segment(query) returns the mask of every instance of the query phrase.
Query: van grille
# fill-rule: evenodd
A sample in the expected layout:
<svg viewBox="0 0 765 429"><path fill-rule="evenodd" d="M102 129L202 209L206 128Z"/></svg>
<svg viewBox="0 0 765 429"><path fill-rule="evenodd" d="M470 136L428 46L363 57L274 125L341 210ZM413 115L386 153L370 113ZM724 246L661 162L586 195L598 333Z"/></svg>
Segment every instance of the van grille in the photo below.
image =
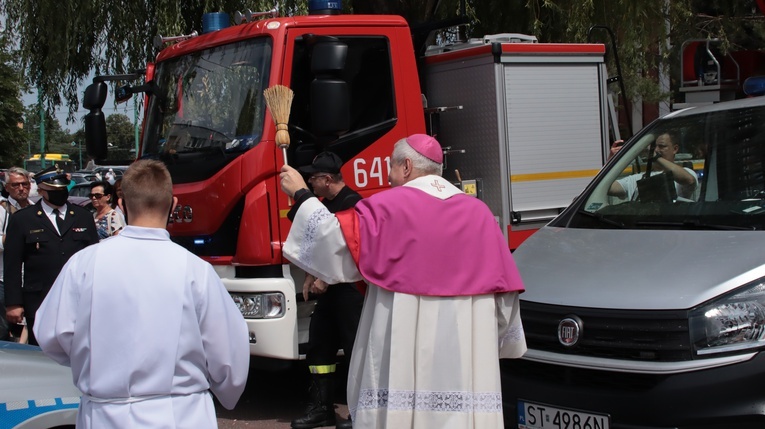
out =
<svg viewBox="0 0 765 429"><path fill-rule="evenodd" d="M667 311L661 310L620 310L573 307L550 305L521 301L521 314L528 347L532 349L567 354L605 358L647 361L684 361L693 359L691 347L687 312L680 310ZM563 346L558 339L558 324L563 318L575 316L582 320L581 336L577 344L571 347Z"/></svg>

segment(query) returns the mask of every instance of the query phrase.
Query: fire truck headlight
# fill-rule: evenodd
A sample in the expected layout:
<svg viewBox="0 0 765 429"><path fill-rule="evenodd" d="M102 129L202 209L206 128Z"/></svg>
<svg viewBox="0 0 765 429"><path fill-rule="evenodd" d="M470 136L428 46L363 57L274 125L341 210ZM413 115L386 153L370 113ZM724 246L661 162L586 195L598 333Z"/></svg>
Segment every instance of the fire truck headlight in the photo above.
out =
<svg viewBox="0 0 765 429"><path fill-rule="evenodd" d="M285 313L285 301L283 293L271 293L249 294L232 293L231 296L239 310L246 319L270 319L282 317Z"/></svg>

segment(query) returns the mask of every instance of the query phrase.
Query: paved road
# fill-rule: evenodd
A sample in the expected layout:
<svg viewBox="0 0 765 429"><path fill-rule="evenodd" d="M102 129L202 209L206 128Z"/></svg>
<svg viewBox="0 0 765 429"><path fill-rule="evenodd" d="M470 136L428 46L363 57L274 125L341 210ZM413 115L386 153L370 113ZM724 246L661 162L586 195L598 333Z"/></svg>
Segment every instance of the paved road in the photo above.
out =
<svg viewBox="0 0 765 429"><path fill-rule="evenodd" d="M307 370L304 362L296 362L287 370L267 370L251 369L246 389L234 410L226 410L216 403L219 429L290 429L290 421L294 418L301 415L305 408L308 399L307 392L309 379ZM345 403L344 392L344 381L338 385L336 399L336 413L340 416L346 417L348 413ZM345 370L340 365L337 370Z"/></svg>

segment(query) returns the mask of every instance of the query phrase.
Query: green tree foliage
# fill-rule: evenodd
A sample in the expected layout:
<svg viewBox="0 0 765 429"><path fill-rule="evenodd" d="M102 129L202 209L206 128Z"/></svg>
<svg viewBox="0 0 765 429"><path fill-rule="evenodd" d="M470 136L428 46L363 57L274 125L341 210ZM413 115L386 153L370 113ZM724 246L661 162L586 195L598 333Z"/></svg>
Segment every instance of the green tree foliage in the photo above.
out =
<svg viewBox="0 0 765 429"><path fill-rule="evenodd" d="M127 116L123 114L112 114L106 118L106 128L108 132L108 143L112 144L109 150L109 161L127 161L135 158L135 154L130 151L135 148L135 129L133 124Z"/></svg>
<svg viewBox="0 0 765 429"><path fill-rule="evenodd" d="M79 107L82 95L77 91L90 74L119 74L144 68L147 62L153 60L158 52L152 41L156 35L175 36L201 30L202 14L209 12L226 12L233 16L234 12L247 10L264 11L272 9L277 2L270 0L190 0L182 2L163 0L148 0L140 2L123 2L118 7L111 0L94 0L86 2L74 0L6 0L0 3L0 9L7 17L6 32L19 43L20 65L25 72L26 82L41 91L46 107L50 110L62 104L68 105L71 119ZM361 13L389 13L402 15L414 22L422 22L429 19L435 9L436 0L415 0L401 1L379 0L354 0L346 2L346 9ZM285 0L278 2L281 16L307 13L307 0Z"/></svg>
<svg viewBox="0 0 765 429"><path fill-rule="evenodd" d="M604 31L589 31L593 25L603 25L613 30L616 36L617 48L629 96L640 95L647 101L656 101L667 96L659 91L656 77L661 64L667 64L671 52L668 46L660 46L661 42L669 39L668 26L683 16L687 20L692 18L686 0L675 1L657 0L621 0L568 2L555 0L528 0L527 6L531 14L532 31L543 42L582 42L593 41L608 45L611 75L615 75L614 58L608 33Z"/></svg>
<svg viewBox="0 0 765 429"><path fill-rule="evenodd" d="M660 91L656 77L661 67L669 67L673 81L672 88L676 89L679 77L680 51L683 42L690 39L720 39L722 51L745 49L761 49L765 46L763 14L758 10L754 0L739 1L719 0L605 0L595 1L527 0L526 6L530 14L531 30L541 41L554 42L585 42L589 40L610 44L605 32L593 32L593 39L588 39L589 30L592 25L606 25L615 32L617 47L629 97L639 95L646 101L666 100L669 94ZM476 7L479 20L484 18L483 10ZM608 57L613 62L613 53ZM611 62L612 76L614 68Z"/></svg>
<svg viewBox="0 0 765 429"><path fill-rule="evenodd" d="M443 7L443 11L451 8L445 4L451 1L440 2L436 0L401 0L397 1L383 0L353 0L352 3L353 12L357 14L385 14L400 15L404 17L412 24L417 24L429 21L433 17L439 12L438 10L442 7L439 3L445 3Z"/></svg>
<svg viewBox="0 0 765 429"><path fill-rule="evenodd" d="M20 67L26 71L26 81L32 86L39 87L48 109L66 102L72 116L80 104L78 88L89 74L120 73L142 68L155 57L157 50L152 43L154 36L187 34L200 29L203 13L218 11L270 10L275 1L210 0L122 2L118 7L110 0L77 1L73 0L5 0L0 6L7 18L6 33L20 44ZM655 77L661 64L678 65L678 48L685 39L715 37L723 40L722 49L763 47L763 17L752 0L528 0L524 3L504 0L466 0L468 14L474 22L463 33L477 36L502 32L532 33L545 42L583 42L588 40L588 29L595 24L610 26L615 31L629 95L639 94L649 101L667 97L658 88ZM459 0L348 0L345 9L358 14L390 13L404 16L414 28L435 19L454 18L459 10ZM306 0L279 1L281 15L305 14ZM605 42L601 33L593 40ZM663 48L668 40L671 48ZM447 33L446 40L454 38Z"/></svg>
<svg viewBox="0 0 765 429"><path fill-rule="evenodd" d="M88 159L85 148L85 136L83 128L72 134L62 127L59 121L54 117L46 114L45 131L45 154L54 153L67 154L70 158L79 167L81 156L83 165L87 163ZM121 162L132 160L135 156L133 150L135 146L135 132L134 127L127 116L123 114L112 114L106 118L109 142L111 146L109 152L109 159L103 163ZM39 108L34 105L26 108L21 148L23 153L19 155L19 160L26 158L28 149L32 155L40 153L40 142L41 138L39 126L40 121ZM20 161L15 165L22 165Z"/></svg>
<svg viewBox="0 0 765 429"><path fill-rule="evenodd" d="M126 114L112 114L106 118L106 126L109 133L108 137L108 141L115 147L129 150L130 149L134 148L135 143L134 132L134 126Z"/></svg>
<svg viewBox="0 0 765 429"><path fill-rule="evenodd" d="M754 0L552 0L528 0L521 2L502 0L467 0L467 15L472 19L465 32L468 37L480 37L487 34L502 33L522 33L535 35L541 42L597 42L607 44L610 74L616 74L611 44L606 31L589 29L595 25L607 26L614 31L624 81L629 97L639 96L646 101L666 100L670 94L661 91L656 78L661 67L667 67L673 80L672 88L676 90L679 77L680 51L683 42L689 39L720 39L722 51L765 48L765 18ZM445 19L456 16L459 11L459 0L443 0L437 3L420 1L355 0L352 7L356 13L391 13L403 15L413 25L435 19Z"/></svg>
<svg viewBox="0 0 765 429"><path fill-rule="evenodd" d="M46 113L45 115L44 136L45 140L44 145L44 153L58 153L70 155L70 159L77 159L78 152L76 147L72 147L73 136L65 129L61 125L57 118ZM37 105L26 106L24 113L24 131L25 135L24 140L23 150L25 157L28 149L32 155L41 153L40 111Z"/></svg>
<svg viewBox="0 0 765 429"><path fill-rule="evenodd" d="M21 81L19 71L13 66L14 62L5 37L0 36L0 165L6 167L14 164L19 165L22 160L26 150L22 118L23 114L23 106L20 100L21 92Z"/></svg>
<svg viewBox="0 0 765 429"><path fill-rule="evenodd" d="M69 108L71 118L81 102L78 88L90 74L122 73L143 68L158 52L152 42L155 35L175 36L201 30L202 14L208 12L226 12L230 14L248 9L269 10L274 6L274 1L214 0L189 0L181 2L164 0L152 0L116 3L109 0L94 0L85 2L74 0L5 0L0 6L7 18L5 31L19 43L21 68L26 71L26 81L32 86L39 88L49 111L64 102ZM287 0L279 2L282 13L303 12L303 1Z"/></svg>

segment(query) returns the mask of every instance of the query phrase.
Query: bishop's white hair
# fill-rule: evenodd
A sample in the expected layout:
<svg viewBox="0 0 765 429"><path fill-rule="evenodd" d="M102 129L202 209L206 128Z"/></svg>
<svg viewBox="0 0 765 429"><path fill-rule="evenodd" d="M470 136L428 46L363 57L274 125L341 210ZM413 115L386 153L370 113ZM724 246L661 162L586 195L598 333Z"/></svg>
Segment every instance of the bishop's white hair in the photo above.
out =
<svg viewBox="0 0 765 429"><path fill-rule="evenodd" d="M391 158L391 162L398 165L404 162L407 158L411 160L413 169L415 169L425 174L429 174L441 176L443 171L443 167L442 164L437 163L421 154L412 148L404 138L395 143Z"/></svg>

